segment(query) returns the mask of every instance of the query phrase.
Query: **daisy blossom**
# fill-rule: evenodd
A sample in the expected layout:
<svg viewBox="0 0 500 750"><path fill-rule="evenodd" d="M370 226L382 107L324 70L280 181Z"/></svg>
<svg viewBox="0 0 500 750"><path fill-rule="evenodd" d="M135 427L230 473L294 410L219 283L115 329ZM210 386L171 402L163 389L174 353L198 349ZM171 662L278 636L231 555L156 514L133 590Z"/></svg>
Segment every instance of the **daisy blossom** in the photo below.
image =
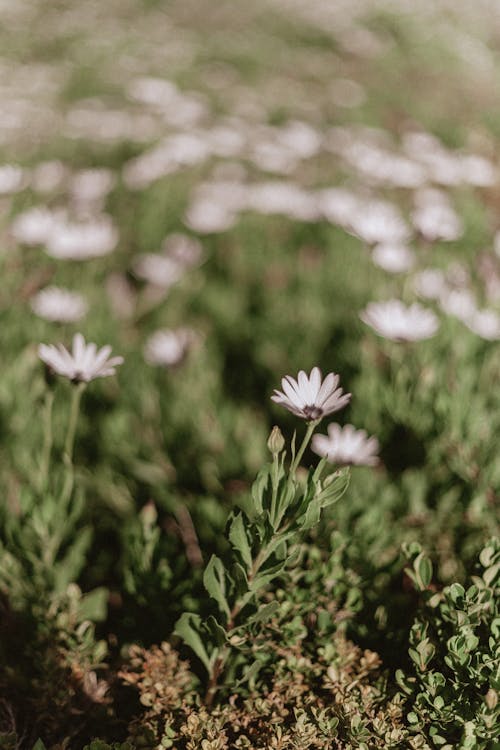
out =
<svg viewBox="0 0 500 750"><path fill-rule="evenodd" d="M31 307L35 314L42 318L53 322L66 323L76 322L84 317L88 310L88 306L84 299L80 294L61 288L55 286L51 286L43 289L35 295L31 301Z"/></svg>
<svg viewBox="0 0 500 750"><path fill-rule="evenodd" d="M361 320L374 329L377 334L385 338L396 341L416 341L432 337L436 332L439 326L439 322L435 314L430 310L416 303L408 307L401 300L394 299L379 303L370 303L360 315Z"/></svg>
<svg viewBox="0 0 500 750"><path fill-rule="evenodd" d="M323 381L319 367L314 367L309 376L302 369L298 374L297 380L288 375L283 378L281 382L283 391L275 390L271 400L283 406L297 416L312 422L341 409L349 403L351 397L350 393L344 394L342 388L338 387L339 379L339 374L329 373Z"/></svg>
<svg viewBox="0 0 500 750"><path fill-rule="evenodd" d="M362 465L373 466L378 463L379 442L377 438L373 436L369 437L365 430L357 430L353 425L348 424L343 427L336 423L332 423L327 428L328 436L318 434L313 436L311 446L313 451L322 457L326 457L328 461L340 465Z"/></svg>
<svg viewBox="0 0 500 750"><path fill-rule="evenodd" d="M115 374L115 368L123 363L123 356L110 357L111 347L107 345L98 350L95 343L86 344L84 337L81 333L76 333L73 339L72 349L70 353L62 344L52 345L40 344L38 351L40 359L54 372L67 378L73 382L88 382L99 377L106 377Z"/></svg>
<svg viewBox="0 0 500 750"><path fill-rule="evenodd" d="M144 352L145 359L149 364L167 367L171 367L177 365L184 359L193 340L194 335L190 329L180 328L176 330L163 329L156 332L147 340Z"/></svg>

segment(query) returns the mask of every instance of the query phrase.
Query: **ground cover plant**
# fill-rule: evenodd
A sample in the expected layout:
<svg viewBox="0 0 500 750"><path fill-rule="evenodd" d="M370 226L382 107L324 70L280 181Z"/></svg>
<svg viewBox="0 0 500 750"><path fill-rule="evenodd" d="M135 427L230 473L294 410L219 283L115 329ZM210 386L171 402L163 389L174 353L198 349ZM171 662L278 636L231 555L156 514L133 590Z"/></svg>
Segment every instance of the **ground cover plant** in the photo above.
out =
<svg viewBox="0 0 500 750"><path fill-rule="evenodd" d="M1 236L0 513L0 748L7 750L230 750L354 749L389 748L493 750L499 746L500 632L499 590L500 276L499 105L495 98L500 40L500 15L489 2L309 1L110 0L106 4L60 0L18 0L0 4L0 232Z"/></svg>

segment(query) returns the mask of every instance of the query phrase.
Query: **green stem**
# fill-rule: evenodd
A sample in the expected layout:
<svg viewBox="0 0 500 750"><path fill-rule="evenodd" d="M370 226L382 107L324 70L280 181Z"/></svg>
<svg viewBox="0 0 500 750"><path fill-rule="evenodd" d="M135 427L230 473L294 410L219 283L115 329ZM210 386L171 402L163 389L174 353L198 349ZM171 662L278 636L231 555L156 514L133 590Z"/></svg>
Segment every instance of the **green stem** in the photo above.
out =
<svg viewBox="0 0 500 750"><path fill-rule="evenodd" d="M87 385L83 382L79 382L73 390L72 399L70 409L68 424L63 456L63 460L67 470L66 477L61 497L63 505L69 500L73 488L74 476L73 454L75 437L81 399L84 390Z"/></svg>
<svg viewBox="0 0 500 750"><path fill-rule="evenodd" d="M54 397L53 389L49 389L46 395L44 407L43 420L44 431L42 453L40 467L39 484L40 490L44 490L47 485L53 441L52 416Z"/></svg>
<svg viewBox="0 0 500 750"><path fill-rule="evenodd" d="M279 482L279 462L278 455L276 452L273 456L273 466L271 478L272 484L272 493L270 513L271 519L271 523L274 525L276 518L276 513L277 497Z"/></svg>
<svg viewBox="0 0 500 750"><path fill-rule="evenodd" d="M290 477L294 476L296 472L306 448L317 425L318 425L320 420L315 420L308 423L307 430L302 443L296 455L290 468Z"/></svg>

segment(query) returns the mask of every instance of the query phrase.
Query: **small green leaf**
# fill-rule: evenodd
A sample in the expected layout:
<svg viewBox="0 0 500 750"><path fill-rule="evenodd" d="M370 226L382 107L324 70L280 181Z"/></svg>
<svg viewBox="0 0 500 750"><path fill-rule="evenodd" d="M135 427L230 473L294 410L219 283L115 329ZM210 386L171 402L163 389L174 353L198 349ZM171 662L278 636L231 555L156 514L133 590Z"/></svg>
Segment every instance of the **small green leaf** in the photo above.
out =
<svg viewBox="0 0 500 750"><path fill-rule="evenodd" d="M230 609L226 599L226 576L224 567L222 561L213 554L204 572L203 581L205 587L210 596L217 602L221 611L226 615L228 620L230 619Z"/></svg>
<svg viewBox="0 0 500 750"><path fill-rule="evenodd" d="M240 513L235 516L230 526L229 535L229 539L235 550L239 552L244 563L249 570L252 564L252 555L247 533L244 522L243 515L244 514Z"/></svg>
<svg viewBox="0 0 500 750"><path fill-rule="evenodd" d="M417 557L414 562L414 569L417 577L417 581L421 590L425 590L430 585L432 578L432 563L428 557L422 552Z"/></svg>
<svg viewBox="0 0 500 750"><path fill-rule="evenodd" d="M46 750L46 747L40 738L36 741L36 742L32 749L33 750Z"/></svg>
<svg viewBox="0 0 500 750"><path fill-rule="evenodd" d="M270 619L280 608L280 604L276 600L262 606L250 617L246 620L245 625L258 623L259 622L264 622Z"/></svg>

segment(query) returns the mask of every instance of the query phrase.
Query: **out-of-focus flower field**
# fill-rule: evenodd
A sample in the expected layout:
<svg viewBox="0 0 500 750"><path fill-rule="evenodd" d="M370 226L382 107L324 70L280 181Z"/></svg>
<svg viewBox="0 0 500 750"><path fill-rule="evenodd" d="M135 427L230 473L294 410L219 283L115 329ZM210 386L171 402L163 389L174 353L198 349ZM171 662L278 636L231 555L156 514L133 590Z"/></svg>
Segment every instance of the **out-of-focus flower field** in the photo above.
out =
<svg viewBox="0 0 500 750"><path fill-rule="evenodd" d="M494 750L500 741L498 701L500 686L499 536L500 435L500 6L493 1L289 0L107 0L0 0L0 479L0 750L225 750L362 749L387 748Z"/></svg>

